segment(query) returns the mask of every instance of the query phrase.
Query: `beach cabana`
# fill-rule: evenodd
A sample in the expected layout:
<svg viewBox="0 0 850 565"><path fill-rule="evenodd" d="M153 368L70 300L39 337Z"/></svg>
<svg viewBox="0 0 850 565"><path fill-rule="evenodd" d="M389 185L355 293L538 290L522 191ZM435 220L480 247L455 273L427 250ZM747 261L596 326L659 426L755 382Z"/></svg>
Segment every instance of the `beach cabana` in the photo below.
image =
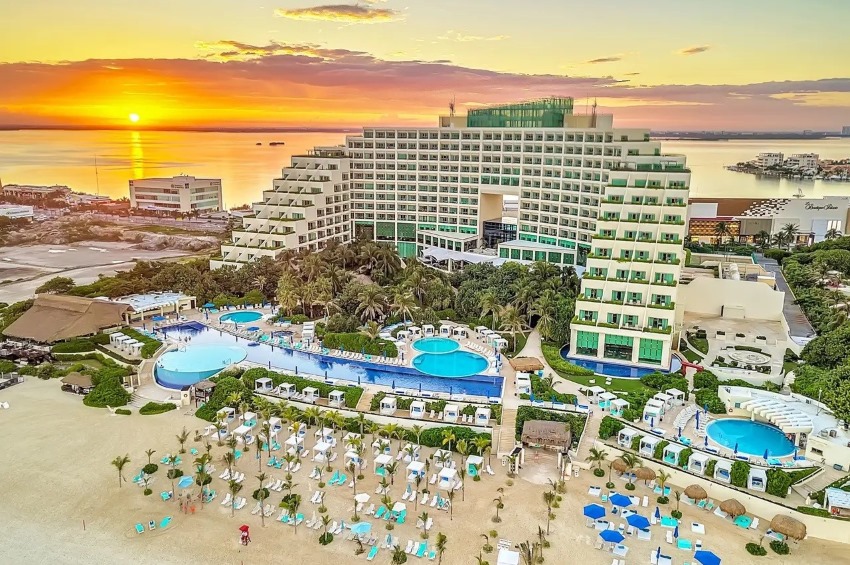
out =
<svg viewBox="0 0 850 565"><path fill-rule="evenodd" d="M721 511L734 518L738 516L744 515L746 513L746 509L743 504L735 499L727 499L721 503L719 507Z"/></svg>
<svg viewBox="0 0 850 565"><path fill-rule="evenodd" d="M408 338L410 334L410 332L406 330L402 330L397 332L396 337L397 340L404 340Z"/></svg>
<svg viewBox="0 0 850 565"><path fill-rule="evenodd" d="M685 398L685 392L675 388L666 389L665 393L670 396L671 396L674 402L684 406Z"/></svg>
<svg viewBox="0 0 850 565"><path fill-rule="evenodd" d="M804 539L807 534L807 529L806 524L790 516L779 514L772 519L770 525L770 529L776 532L798 541Z"/></svg>
<svg viewBox="0 0 850 565"><path fill-rule="evenodd" d="M499 337L492 339L492 343L493 347L499 350L501 350L508 346L508 340L504 338L500 337Z"/></svg>
<svg viewBox="0 0 850 565"><path fill-rule="evenodd" d="M313 461L327 461L330 456L329 453L332 447L328 442L319 441L313 448L314 455L313 457Z"/></svg>
<svg viewBox="0 0 850 565"><path fill-rule="evenodd" d="M421 461L412 461L407 465L408 481L415 481L416 477L426 478L425 477L426 472L425 467L425 463Z"/></svg>
<svg viewBox="0 0 850 565"><path fill-rule="evenodd" d="M590 387L586 390L586 394L589 399L594 398L607 391L603 387L596 385Z"/></svg>
<svg viewBox="0 0 850 565"><path fill-rule="evenodd" d="M606 410L610 405L611 401L617 398L617 396L610 392L606 391L598 394L598 405L601 410Z"/></svg>
<svg viewBox="0 0 850 565"><path fill-rule="evenodd" d="M272 394L284 398L290 398L296 393L296 389L294 384L290 383L282 383L275 388L272 392Z"/></svg>
<svg viewBox="0 0 850 565"><path fill-rule="evenodd" d="M351 450L354 446L354 442L357 440L362 440L361 434L354 432L348 432L343 438L343 444L347 450Z"/></svg>
<svg viewBox="0 0 850 565"><path fill-rule="evenodd" d="M474 421L476 425L483 426L487 426L491 417L491 409L487 407L480 407L476 408Z"/></svg>
<svg viewBox="0 0 850 565"><path fill-rule="evenodd" d="M384 454L391 455L391 445L388 439L384 438L376 438L372 445L375 455L382 453Z"/></svg>
<svg viewBox="0 0 850 565"><path fill-rule="evenodd" d="M340 390L332 390L328 396L328 405L334 407L343 407L345 402L345 392Z"/></svg>
<svg viewBox="0 0 850 565"><path fill-rule="evenodd" d="M449 490L453 490L456 484L457 472L455 469L447 467L443 467L438 474L438 480L437 484L438 488Z"/></svg>
<svg viewBox="0 0 850 565"><path fill-rule="evenodd" d="M334 435L334 430L330 428L323 428L325 427L317 429L314 433L314 436L318 442L324 442L329 444L333 446L336 442Z"/></svg>
<svg viewBox="0 0 850 565"><path fill-rule="evenodd" d="M504 547L500 547L497 558L496 565L519 565L520 561L520 553L516 551Z"/></svg>
<svg viewBox="0 0 850 565"><path fill-rule="evenodd" d="M232 433L236 437L238 441L248 442L251 435L252 426L250 426L243 424L234 429Z"/></svg>
<svg viewBox="0 0 850 565"><path fill-rule="evenodd" d="M622 417L624 410L629 407L629 402L623 399L615 398L610 403L610 412L611 416L618 417Z"/></svg>
<svg viewBox="0 0 850 565"><path fill-rule="evenodd" d="M442 449L438 449L434 451L433 459L437 468L440 468L444 466L443 460L445 461L445 465L451 465L452 452Z"/></svg>
<svg viewBox="0 0 850 565"><path fill-rule="evenodd" d="M71 372L60 380L63 384L62 389L68 391L84 395L89 393L94 387L91 377L77 372Z"/></svg>
<svg viewBox="0 0 850 565"><path fill-rule="evenodd" d="M654 404L658 401L649 400L644 408L642 418L645 423L654 424L654 422L660 421L663 412L662 407L658 404Z"/></svg>
<svg viewBox="0 0 850 565"><path fill-rule="evenodd" d="M446 404L444 408L443 415L443 421L453 423L457 422L459 415L460 410L458 404Z"/></svg>
<svg viewBox="0 0 850 565"><path fill-rule="evenodd" d="M632 444L633 439L638 436L641 435L639 431L629 428L623 428L618 434L617 440L617 444L623 447L629 448Z"/></svg>
<svg viewBox="0 0 850 565"><path fill-rule="evenodd" d="M464 327L457 326L452 328L452 336L459 338L468 338L468 329Z"/></svg>
<svg viewBox="0 0 850 565"><path fill-rule="evenodd" d="M476 326L475 328L474 326L474 331L479 332L477 333L482 333L490 329L484 326Z"/></svg>
<svg viewBox="0 0 850 565"><path fill-rule="evenodd" d="M767 476L764 469L752 467L750 470L748 478L748 488L756 491L763 492L766 490Z"/></svg>
<svg viewBox="0 0 850 565"><path fill-rule="evenodd" d="M229 423L235 420L236 416L236 411L233 407L225 406L217 412L217 419L221 420L226 423Z"/></svg>
<svg viewBox="0 0 850 565"><path fill-rule="evenodd" d="M422 330L420 327L416 326L409 326L408 330L411 336L417 337L422 335Z"/></svg>
<svg viewBox="0 0 850 565"><path fill-rule="evenodd" d="M657 392L653 397L653 399L658 401L662 403L662 407L666 410L672 406L673 397L667 394L662 392Z"/></svg>
<svg viewBox="0 0 850 565"><path fill-rule="evenodd" d="M380 404L379 413L382 415L392 415L396 412L397 408L397 401L396 397L392 396L386 396L380 400Z"/></svg>
<svg viewBox="0 0 850 565"><path fill-rule="evenodd" d="M451 336L452 335L452 331L454 328L454 326L450 324L442 324L439 328L439 335L445 337Z"/></svg>
<svg viewBox="0 0 850 565"><path fill-rule="evenodd" d="M383 453L376 456L374 460L374 471L376 475L382 476L386 476L386 466L390 465L394 460L392 456L385 453Z"/></svg>
<svg viewBox="0 0 850 565"><path fill-rule="evenodd" d="M305 387L302 391L303 400L306 402L315 403L318 398L320 398L320 394L317 388L313 387Z"/></svg>
<svg viewBox="0 0 850 565"><path fill-rule="evenodd" d="M241 415L240 418L242 420L243 424L248 426L252 428L257 425L257 414L253 412L249 411Z"/></svg>
<svg viewBox="0 0 850 565"><path fill-rule="evenodd" d="M726 483L731 483L731 475L732 461L725 459L718 459L716 463L713 478L718 481Z"/></svg>
<svg viewBox="0 0 850 565"><path fill-rule="evenodd" d="M655 448L662 440L662 438L657 436L652 435L648 435L643 437L640 442L639 451L639 455L646 457L653 457L654 455Z"/></svg>
<svg viewBox="0 0 850 565"><path fill-rule="evenodd" d="M477 455L469 455L466 460L467 474L471 477L475 477L478 473L480 468L482 468L484 460L481 456Z"/></svg>
<svg viewBox="0 0 850 565"><path fill-rule="evenodd" d="M296 435L292 435L285 441L285 445L292 449L296 453L300 453L304 448L304 440L303 436Z"/></svg>
<svg viewBox="0 0 850 565"><path fill-rule="evenodd" d="M662 460L666 463L674 466L678 466L679 454L686 449L686 446L676 443L670 443L664 448Z"/></svg>
<svg viewBox="0 0 850 565"><path fill-rule="evenodd" d="M273 384L272 379L268 378L260 378L255 380L255 392L271 392L274 388Z"/></svg>
<svg viewBox="0 0 850 565"><path fill-rule="evenodd" d="M425 412L425 408L426 404L422 401L413 401L410 406L409 413L410 417L416 419L420 419L424 418Z"/></svg>
<svg viewBox="0 0 850 565"><path fill-rule="evenodd" d="M703 475L710 459L709 455L699 452L695 452L689 457L688 464L688 470L699 475Z"/></svg>
<svg viewBox="0 0 850 565"><path fill-rule="evenodd" d="M404 462L416 461L420 459L420 452L421 446L417 444L407 443L401 451L404 455Z"/></svg>
<svg viewBox="0 0 850 565"><path fill-rule="evenodd" d="M434 335L435 329L433 325L429 324L424 324L422 327L422 332L425 337L433 336Z"/></svg>
<svg viewBox="0 0 850 565"><path fill-rule="evenodd" d="M344 456L344 468L347 470L350 464L354 464L356 469L362 469L366 463L364 459L358 455L356 451L347 450Z"/></svg>

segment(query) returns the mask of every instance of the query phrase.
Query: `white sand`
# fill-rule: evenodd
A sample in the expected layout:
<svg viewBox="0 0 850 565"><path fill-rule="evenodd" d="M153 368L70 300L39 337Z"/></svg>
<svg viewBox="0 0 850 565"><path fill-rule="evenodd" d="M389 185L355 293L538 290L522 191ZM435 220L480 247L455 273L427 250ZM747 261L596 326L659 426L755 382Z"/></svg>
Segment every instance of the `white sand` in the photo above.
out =
<svg viewBox="0 0 850 565"><path fill-rule="evenodd" d="M162 468L156 475L152 496L144 497L140 488L130 482L119 490L116 472L109 461L128 452L132 460L124 474L129 480L146 461L144 449L156 448L155 461L179 447L174 435L185 425L192 433L204 423L181 410L158 416L109 416L107 411L83 407L79 397L61 392L57 381L29 381L0 393L0 399L11 404L10 410L0 411L0 486L0 513L3 524L0 563L100 563L133 562L139 565L168 563L237 564L281 562L288 563L335 564L365 561L365 555L354 557L355 544L338 538L327 548L317 544L318 532L294 528L268 520L264 529L258 516L251 516L252 501L233 517L219 504L226 488L215 472L213 486L220 494L214 503L190 516L181 514L176 503L162 503L158 492L171 488ZM444 512L428 508L435 521L431 542L438 530L448 534L448 549L442 562L451 565L473 563L483 540L480 534L491 529L515 543L534 538L538 524L546 526L541 482L555 473L550 459L545 457L536 462L530 457L522 478L506 487L501 465L494 466L498 476L467 484L466 501L456 500L453 522ZM692 507L683 506L685 524L695 520L705 523L704 548L716 551L727 564L792 563L845 564L847 546L810 539L793 546L789 557L752 558L744 550L744 543L758 540L757 535ZM594 500L586 494L588 484L596 480L584 471L580 479L572 479L552 527L551 548L546 551L546 562L610 565L612 554L594 550L596 531L585 528L580 508ZM651 543L627 538L631 550L626 563L647 563L650 551L660 544L678 565L687 560L693 562L692 555L663 543L663 529L655 527ZM346 487L325 487L330 517L350 520L351 490ZM309 518L316 508L307 501L315 483L307 478L311 467L306 463L295 477L296 490L306 498L300 510ZM242 495L248 497L257 486L257 468L253 450L240 460L239 469L247 475ZM169 530L137 535L132 529L135 523L161 519L168 514L175 518ZM410 506L407 523L393 530L405 546L408 539L419 540L414 510ZM505 486L503 524L492 524L493 500L498 486ZM253 542L248 548L238 544L238 525L250 524ZM362 490L373 494L377 482L369 466ZM397 476L393 499L400 500L404 480ZM374 563L389 563L389 552L381 549ZM213 448L214 462L221 472L220 456L226 448ZM283 472L263 465L263 471L283 479ZM188 471L191 456L186 453L181 468ZM694 541L697 536L682 528L682 535ZM386 533L383 524L374 521L379 534ZM645 495L646 489L639 485L636 494ZM484 557L495 564L495 553ZM279 502L279 493L270 500Z"/></svg>

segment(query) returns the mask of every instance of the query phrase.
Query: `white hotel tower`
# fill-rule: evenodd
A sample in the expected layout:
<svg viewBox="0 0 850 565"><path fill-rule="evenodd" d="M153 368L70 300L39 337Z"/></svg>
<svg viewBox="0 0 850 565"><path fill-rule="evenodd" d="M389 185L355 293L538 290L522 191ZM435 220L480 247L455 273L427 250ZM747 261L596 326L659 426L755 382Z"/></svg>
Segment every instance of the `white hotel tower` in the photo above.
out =
<svg viewBox="0 0 850 565"><path fill-rule="evenodd" d="M647 129L614 129L612 115L574 115L572 98L550 99L470 110L466 116L441 117L437 127L368 127L359 135L348 136L346 147L318 148L308 155L296 156L244 223L222 247L222 257L212 260L212 267L243 264L260 256L275 257L285 249L319 249L330 239L346 242L359 237L393 244L403 257L414 257L431 247L462 261L486 247L496 250L487 260L543 261L586 268L572 332L571 355L588 359L609 360L665 369L669 368L675 303L685 225L690 175L683 155L662 155L660 142L651 140ZM518 218L502 218L504 196L518 198Z"/></svg>

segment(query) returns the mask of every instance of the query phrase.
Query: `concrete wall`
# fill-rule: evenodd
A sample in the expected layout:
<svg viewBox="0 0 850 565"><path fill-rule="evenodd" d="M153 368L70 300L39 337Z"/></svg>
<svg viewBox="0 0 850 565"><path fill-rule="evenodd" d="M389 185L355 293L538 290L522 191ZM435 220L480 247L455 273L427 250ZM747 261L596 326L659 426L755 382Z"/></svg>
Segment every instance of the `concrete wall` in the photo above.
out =
<svg viewBox="0 0 850 565"><path fill-rule="evenodd" d="M725 380L739 379L758 386L763 386L767 381L778 385L782 384L784 379L782 375L773 376L745 369L710 366L709 370L716 375L721 382Z"/></svg>
<svg viewBox="0 0 850 565"><path fill-rule="evenodd" d="M745 318L778 321L783 319L783 309L784 293L772 290L769 286L752 282L698 277L686 285L680 285L677 298L682 307L676 309L684 315L684 311L705 315L720 316L724 306L743 307Z"/></svg>

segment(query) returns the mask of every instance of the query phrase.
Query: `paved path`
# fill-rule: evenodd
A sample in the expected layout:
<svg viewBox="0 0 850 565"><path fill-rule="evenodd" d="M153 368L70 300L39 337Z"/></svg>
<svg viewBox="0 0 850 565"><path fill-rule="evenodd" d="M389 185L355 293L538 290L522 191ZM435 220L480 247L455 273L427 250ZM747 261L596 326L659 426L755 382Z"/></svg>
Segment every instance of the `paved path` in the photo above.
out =
<svg viewBox="0 0 850 565"><path fill-rule="evenodd" d="M783 276L780 266L776 261L757 254L756 258L759 264L767 271L775 274L778 289L785 293L784 300L783 312L790 329L790 333L791 337L811 338L816 336L816 332L803 312L800 306L796 302L796 298Z"/></svg>

